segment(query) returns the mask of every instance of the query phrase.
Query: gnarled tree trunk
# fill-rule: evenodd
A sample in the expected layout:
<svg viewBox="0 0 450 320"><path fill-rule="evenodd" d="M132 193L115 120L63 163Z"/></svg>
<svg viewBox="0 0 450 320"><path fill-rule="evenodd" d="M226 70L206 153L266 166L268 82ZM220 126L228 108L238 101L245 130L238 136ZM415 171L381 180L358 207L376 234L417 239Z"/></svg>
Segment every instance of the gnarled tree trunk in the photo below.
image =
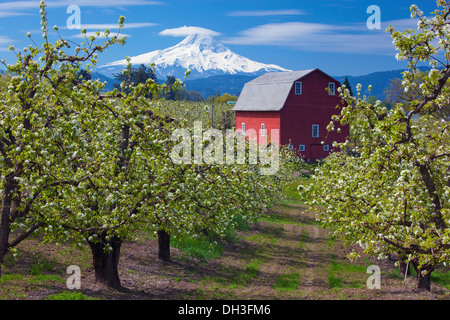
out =
<svg viewBox="0 0 450 320"><path fill-rule="evenodd" d="M93 262L93 266L94 268L96 281L116 289L123 289L119 278L118 267L122 240L116 236L107 241L105 235L99 235L100 241L93 242L88 240L92 252ZM113 250L107 250L107 247L111 247Z"/></svg>

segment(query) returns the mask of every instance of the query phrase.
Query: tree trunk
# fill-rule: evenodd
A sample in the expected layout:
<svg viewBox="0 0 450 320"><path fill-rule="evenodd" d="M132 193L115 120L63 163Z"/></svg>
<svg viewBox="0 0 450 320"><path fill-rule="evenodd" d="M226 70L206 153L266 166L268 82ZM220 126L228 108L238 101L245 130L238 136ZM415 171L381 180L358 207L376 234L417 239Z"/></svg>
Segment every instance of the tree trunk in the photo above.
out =
<svg viewBox="0 0 450 320"><path fill-rule="evenodd" d="M161 230L157 232L158 236L158 258L163 261L167 262L170 261L170 236L165 230Z"/></svg>
<svg viewBox="0 0 450 320"><path fill-rule="evenodd" d="M105 235L100 235L100 241L94 242L88 241L92 252L93 260L93 266L94 268L96 281L116 289L124 289L122 288L118 272L118 265L122 240L117 237L113 237L109 241L105 239ZM106 247L110 247L113 249L107 252Z"/></svg>
<svg viewBox="0 0 450 320"><path fill-rule="evenodd" d="M417 272L417 289L422 290L428 290L428 292L431 288L431 274L434 269L434 266L430 265L425 265L420 268L416 267L416 265L414 265L414 267Z"/></svg>
<svg viewBox="0 0 450 320"><path fill-rule="evenodd" d="M398 253L398 258L399 272L402 277L403 277L406 275L411 275L411 272L410 272L408 263L406 261L406 255L402 254L403 253Z"/></svg>
<svg viewBox="0 0 450 320"><path fill-rule="evenodd" d="M2 205L0 221L0 277L1 275L1 266L8 251L9 247L9 238L11 230L10 226L11 220L10 221L11 213L11 208L13 199L13 195L17 185L14 180L14 177L7 177L4 187L4 191L2 197Z"/></svg>

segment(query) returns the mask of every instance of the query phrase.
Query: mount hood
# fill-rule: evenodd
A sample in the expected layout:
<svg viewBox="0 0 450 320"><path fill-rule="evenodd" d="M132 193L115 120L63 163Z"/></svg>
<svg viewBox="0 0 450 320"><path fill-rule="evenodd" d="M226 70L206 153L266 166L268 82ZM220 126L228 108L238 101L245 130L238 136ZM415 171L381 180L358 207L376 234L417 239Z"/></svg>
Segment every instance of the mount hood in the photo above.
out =
<svg viewBox="0 0 450 320"><path fill-rule="evenodd" d="M273 64L265 64L254 61L233 52L223 44L215 40L212 35L202 34L192 34L176 45L163 50L158 50L131 57L131 63L133 67L137 67L143 63L146 67L154 63L156 74L158 79L165 79L165 77L171 75L181 79L185 76L185 71L190 69L190 74L189 79L205 78L215 75L232 75L236 74L245 75L257 75L268 72L276 72L291 71ZM108 76L121 72L128 62L124 59L109 63L99 67L97 71L102 74Z"/></svg>

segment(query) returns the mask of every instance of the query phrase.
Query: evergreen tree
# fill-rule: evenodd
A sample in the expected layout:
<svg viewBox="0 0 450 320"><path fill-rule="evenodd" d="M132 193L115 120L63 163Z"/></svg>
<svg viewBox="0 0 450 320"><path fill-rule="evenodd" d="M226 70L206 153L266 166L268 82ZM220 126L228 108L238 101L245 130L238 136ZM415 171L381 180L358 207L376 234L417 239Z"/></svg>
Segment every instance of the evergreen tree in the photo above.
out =
<svg viewBox="0 0 450 320"><path fill-rule="evenodd" d="M114 84L114 87L118 89L127 93L130 89L129 86L133 87L141 84L145 84L148 79L153 79L156 83L156 75L153 68L147 68L144 64L140 64L139 68L131 68L131 70L125 72L114 74L114 78L120 83L124 82L126 85L125 89L122 89L120 84ZM151 94L147 92L145 95L150 98L152 98Z"/></svg>
<svg viewBox="0 0 450 320"><path fill-rule="evenodd" d="M166 85L168 89L168 91L164 94L166 100L175 100L175 91L174 86L176 82L176 80L175 76L167 76Z"/></svg>
<svg viewBox="0 0 450 320"><path fill-rule="evenodd" d="M350 96L353 96L353 94L350 83L349 82L347 77L346 75L343 85L349 90Z"/></svg>
<svg viewBox="0 0 450 320"><path fill-rule="evenodd" d="M86 80L86 81L91 80L91 76L90 72L86 71L88 70L82 69L77 73L79 81Z"/></svg>

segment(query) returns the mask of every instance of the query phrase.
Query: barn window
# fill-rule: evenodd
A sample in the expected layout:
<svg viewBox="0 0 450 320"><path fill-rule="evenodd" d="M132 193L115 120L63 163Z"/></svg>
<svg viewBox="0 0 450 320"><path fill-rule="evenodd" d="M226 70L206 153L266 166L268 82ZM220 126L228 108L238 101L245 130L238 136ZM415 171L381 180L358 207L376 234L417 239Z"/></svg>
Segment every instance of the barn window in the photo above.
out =
<svg viewBox="0 0 450 320"><path fill-rule="evenodd" d="M330 82L328 85L329 91L329 95L335 95L335 84L334 82Z"/></svg>
<svg viewBox="0 0 450 320"><path fill-rule="evenodd" d="M296 83L295 81L295 95L301 95L302 93L302 83L301 81L297 81Z"/></svg>
<svg viewBox="0 0 450 320"><path fill-rule="evenodd" d="M245 123L242 123L242 134L246 135L245 134Z"/></svg>
<svg viewBox="0 0 450 320"><path fill-rule="evenodd" d="M319 136L319 125L317 124L313 124L312 127L312 137L314 138L318 138Z"/></svg>
<svg viewBox="0 0 450 320"><path fill-rule="evenodd" d="M329 151L329 145L323 145L323 151Z"/></svg>
<svg viewBox="0 0 450 320"><path fill-rule="evenodd" d="M287 147L290 149L293 149L294 146L291 144Z"/></svg>
<svg viewBox="0 0 450 320"><path fill-rule="evenodd" d="M261 125L261 136L265 136L265 125L263 122Z"/></svg>
<svg viewBox="0 0 450 320"><path fill-rule="evenodd" d="M305 151L305 145L299 145L299 151Z"/></svg>

